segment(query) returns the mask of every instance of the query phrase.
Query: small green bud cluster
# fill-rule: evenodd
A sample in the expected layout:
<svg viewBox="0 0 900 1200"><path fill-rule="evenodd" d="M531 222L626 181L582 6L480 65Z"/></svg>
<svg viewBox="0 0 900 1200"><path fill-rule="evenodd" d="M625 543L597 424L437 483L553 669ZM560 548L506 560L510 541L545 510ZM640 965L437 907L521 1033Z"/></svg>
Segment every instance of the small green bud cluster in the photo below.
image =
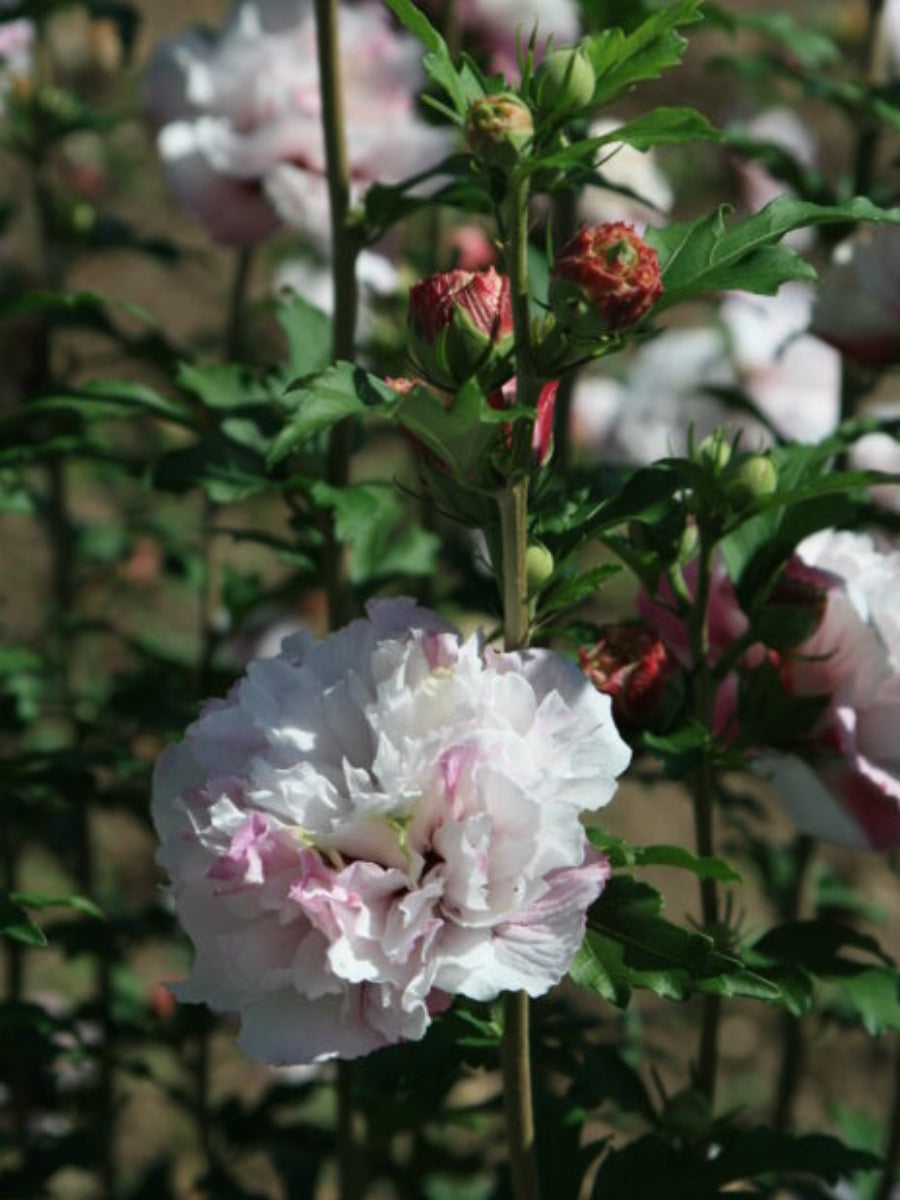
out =
<svg viewBox="0 0 900 1200"><path fill-rule="evenodd" d="M578 47L550 51L537 70L530 91L530 101L510 91L479 97L470 104L465 119L465 134L467 145L474 156L487 167L509 174L530 150L534 142L536 119L546 118L555 125L590 105L596 86L595 72L585 51Z"/></svg>

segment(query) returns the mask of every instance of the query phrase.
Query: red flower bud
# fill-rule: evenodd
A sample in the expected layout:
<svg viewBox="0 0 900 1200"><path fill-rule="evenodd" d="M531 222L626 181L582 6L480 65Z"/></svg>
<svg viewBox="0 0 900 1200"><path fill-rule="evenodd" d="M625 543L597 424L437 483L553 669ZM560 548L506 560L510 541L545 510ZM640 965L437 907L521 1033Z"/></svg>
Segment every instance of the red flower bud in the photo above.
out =
<svg viewBox="0 0 900 1200"><path fill-rule="evenodd" d="M597 689L611 697L615 719L625 725L646 725L658 711L667 682L677 670L677 665L660 638L646 627L636 624L608 625L593 647L579 649L579 657L582 669Z"/></svg>
<svg viewBox="0 0 900 1200"><path fill-rule="evenodd" d="M543 386L538 399L531 443L536 466L544 466L548 461L553 451L554 419L558 382L551 381Z"/></svg>
<svg viewBox="0 0 900 1200"><path fill-rule="evenodd" d="M757 617L761 640L769 647L779 651L792 651L811 638L820 625L825 614L829 590L834 587L834 577L828 572L806 563L796 554L788 562L784 571L772 587L765 603Z"/></svg>
<svg viewBox="0 0 900 1200"><path fill-rule="evenodd" d="M615 222L581 230L558 255L553 270L554 279L571 283L600 315L605 330L618 330L634 324L650 311L663 292L656 252L626 222ZM554 308L564 325L572 314L573 300L571 289L557 289L555 294L551 292Z"/></svg>
<svg viewBox="0 0 900 1200"><path fill-rule="evenodd" d="M456 270L436 275L417 283L410 289L409 304L410 347L412 356L425 377L438 386L453 390L474 375L487 388L502 382L513 337L513 322L508 278L489 268L480 272Z"/></svg>

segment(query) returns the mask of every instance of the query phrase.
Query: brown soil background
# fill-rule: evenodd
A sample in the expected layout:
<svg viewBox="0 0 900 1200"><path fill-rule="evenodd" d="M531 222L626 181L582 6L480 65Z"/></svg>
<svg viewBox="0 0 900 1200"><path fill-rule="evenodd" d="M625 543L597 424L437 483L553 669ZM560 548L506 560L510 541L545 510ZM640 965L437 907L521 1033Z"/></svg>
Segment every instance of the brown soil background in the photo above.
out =
<svg viewBox="0 0 900 1200"><path fill-rule="evenodd" d="M115 208L148 235L170 236L193 252L174 269L125 255L96 258L75 270L70 286L140 304L164 320L169 332L190 345L213 340L221 324L230 263L228 256L213 249L196 223L170 205L154 160L150 137L137 121L124 132L123 144L137 165L134 176L116 197ZM809 1042L808 1069L798 1108L801 1127L829 1126L834 1103L884 1115L891 1072L889 1042L841 1032L812 1020L805 1027ZM720 1106L766 1110L777 1053L777 1015L758 1004L728 1001L722 1032L723 1073ZM40 598L48 593L48 556L25 519L0 518L4 565L0 586L0 610L7 632L28 645L43 622ZM165 1153L175 1157L186 1197L197 1159L190 1129L174 1118L151 1084L122 1081L124 1105L117 1135L123 1155L137 1166ZM692 844L688 799L676 785L647 786L626 781L604 818L612 832L636 843ZM102 851L104 884L137 905L151 898L159 882L152 861L154 846L142 826L125 816L99 817L96 832ZM693 1004L679 1006L641 997L636 1007L662 1078L673 1088L684 1082L687 1056L694 1044L697 1011ZM864 893L885 915L878 933L887 949L900 954L900 894L895 873L887 860L824 848L821 857L848 884ZM704 63L715 48L714 39L704 38L689 53L684 69L639 94L641 109L656 99L696 104L714 120L728 120L732 95L727 77L706 74ZM137 51L138 65L159 38L176 35L195 22L217 23L230 6L219 0L145 0L139 5L144 19ZM242 1059L225 1033L215 1039L211 1076L213 1099L260 1090L267 1076L263 1068ZM35 996L57 991L77 995L85 981L48 951L30 956L29 988ZM647 873L666 895L668 911L675 921L698 916L696 884L681 872L661 870ZM734 895L748 929L762 929L772 919L771 909L748 873L747 884ZM182 964L160 948L144 953L134 966L148 989L179 971ZM846 128L837 122L819 128L827 164L840 169L850 154ZM173 610L162 597L148 594L141 599L148 619L174 621L188 638L194 627L194 615ZM102 525L106 500L86 483L75 499L79 517ZM89 1200L90 1182L75 1173L59 1179L53 1194L63 1200ZM53 863L37 857L27 864L28 885L51 890L58 872ZM815 0L798 4L755 3L753 10L788 11L800 21L822 12ZM768 805L774 835L788 843L792 831L759 785L755 788ZM266 284L267 254L255 270L254 290L261 295ZM244 1166L259 1188L265 1185L262 1163ZM97 604L109 602L108 580L97 580ZM186 520L197 522L196 505L181 500ZM843 5L851 25L862 5ZM91 346L82 349L86 371L93 367ZM83 35L74 21L69 36L74 42Z"/></svg>

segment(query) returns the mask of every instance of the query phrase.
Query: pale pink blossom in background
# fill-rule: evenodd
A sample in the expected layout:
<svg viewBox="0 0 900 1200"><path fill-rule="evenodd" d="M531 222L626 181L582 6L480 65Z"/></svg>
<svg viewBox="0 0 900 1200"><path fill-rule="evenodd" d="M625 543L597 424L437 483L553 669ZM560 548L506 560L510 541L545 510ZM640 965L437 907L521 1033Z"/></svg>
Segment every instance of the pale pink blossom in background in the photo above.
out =
<svg viewBox="0 0 900 1200"><path fill-rule="evenodd" d="M885 224L862 226L836 248L831 264L824 274L813 314L812 332L857 362L877 367L900 361L900 227Z"/></svg>
<svg viewBox="0 0 900 1200"><path fill-rule="evenodd" d="M156 48L145 77L145 108L159 127L158 144L169 186L176 200L195 214L217 240L230 245L250 245L273 232L282 222L326 248L330 237L313 0L246 0L237 7L217 37L194 31ZM372 182L396 183L437 163L450 149L447 132L427 125L415 112L415 99L423 81L420 47L408 34L394 32L382 6L366 4L340 9L340 39L347 141L354 203Z"/></svg>
<svg viewBox="0 0 900 1200"><path fill-rule="evenodd" d="M816 165L816 143L807 125L794 110L784 107L776 107L763 111L742 127L756 141L771 144L787 153L803 167L810 169ZM779 196L796 194L788 184L772 175L760 160L735 157L735 166L743 205L750 213L757 212ZM815 240L815 231L811 229L793 230L784 237L783 243L799 251L808 250Z"/></svg>
<svg viewBox="0 0 900 1200"><path fill-rule="evenodd" d="M872 74L873 81L882 82L893 82L900 78L900 2L896 0L885 0L881 16L881 20L877 36Z"/></svg>
<svg viewBox="0 0 900 1200"><path fill-rule="evenodd" d="M473 38L488 52L491 70L502 73L511 78L518 78L517 46L528 43L533 31L537 30L536 54L540 57L550 38L557 47L575 42L581 33L578 6L571 0L460 0L458 9L460 22L467 35Z"/></svg>
<svg viewBox="0 0 900 1200"><path fill-rule="evenodd" d="M673 206L674 196L670 183L659 166L654 151L640 151L622 142L609 142L598 153L598 171L611 187L587 186L579 194L578 211L581 220L592 225L624 220L636 224L641 231L648 224L662 224ZM614 132L623 122L605 116L593 122L589 130L589 137L600 137ZM612 188L625 188L634 195L623 195Z"/></svg>
<svg viewBox="0 0 900 1200"><path fill-rule="evenodd" d="M0 22L0 104L4 93L18 80L27 78L31 74L34 43L34 29L31 21L23 18ZM0 0L0 11L11 6L10 0Z"/></svg>
<svg viewBox="0 0 900 1200"><path fill-rule="evenodd" d="M783 439L814 443L828 436L838 424L840 409L840 355L809 333L815 290L804 283L786 283L774 297L735 293L727 297L720 308L720 316L729 336L732 360L739 384Z"/></svg>
<svg viewBox="0 0 900 1200"><path fill-rule="evenodd" d="M621 463L646 464L684 449L691 426L700 439L728 417L725 408L703 393L703 388L714 385L728 386L734 383L722 331L712 328L667 331L638 349L628 361L623 375L616 378L592 369L578 375L572 405L571 442L580 454Z"/></svg>
<svg viewBox="0 0 900 1200"><path fill-rule="evenodd" d="M900 606L900 551L879 549L870 537L859 533L826 531L806 540L797 550L803 563L831 576L822 619L815 633L785 660L783 672L787 689L795 695L827 695L829 704L804 757L781 755L772 758L772 774L780 799L800 829L812 835L853 847L884 850L900 845Z"/></svg>
<svg viewBox="0 0 900 1200"><path fill-rule="evenodd" d="M854 468L878 471L900 476L900 433L893 435L886 433L872 433L863 436L852 445L849 452L849 463ZM878 503L895 510L900 510L900 484L885 483L870 488L871 497ZM888 420L900 423L900 401L885 401L866 407L863 415L880 420Z"/></svg>
<svg viewBox="0 0 900 1200"><path fill-rule="evenodd" d="M743 449L756 449L772 443L772 436L763 422L715 397L716 389L737 390L745 394L782 438L814 443L833 431L839 416L840 360L834 351L806 333L814 292L804 284L787 284L773 297L731 294L720 305L718 326L669 330L636 350L617 379L590 369L579 376L573 400L572 441L582 454L618 462L645 464L664 456L684 453L692 430L696 442L721 427L733 435L743 429Z"/></svg>
<svg viewBox="0 0 900 1200"><path fill-rule="evenodd" d="M177 914L197 947L193 974L176 988L177 998L240 1015L240 1043L248 1054L278 1065L359 1055L395 1042L419 1038L455 993L486 1001L511 988L542 995L565 974L582 939L586 909L603 887L609 866L590 849L578 814L607 804L630 754L613 725L609 698L595 691L574 664L547 650L498 654L405 599L370 603L369 615L319 643L305 633L286 639L277 657L252 663L225 700L210 702L180 742L161 755L154 776L153 817L162 842L159 859L170 875Z"/></svg>
<svg viewBox="0 0 900 1200"><path fill-rule="evenodd" d="M374 307L378 300L396 294L401 288L400 273L394 263L384 255L364 249L356 258L356 272L359 295L356 336L363 339L372 333L374 318ZM334 275L330 264L292 257L281 262L275 272L272 286L276 295L294 293L329 315L334 315Z"/></svg>

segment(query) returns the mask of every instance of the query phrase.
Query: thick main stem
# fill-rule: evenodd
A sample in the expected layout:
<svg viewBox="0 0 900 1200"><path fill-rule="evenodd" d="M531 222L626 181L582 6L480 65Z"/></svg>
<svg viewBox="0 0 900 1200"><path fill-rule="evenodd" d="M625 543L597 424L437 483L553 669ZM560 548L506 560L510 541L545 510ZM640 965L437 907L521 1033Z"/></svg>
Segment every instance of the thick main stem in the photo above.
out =
<svg viewBox="0 0 900 1200"><path fill-rule="evenodd" d="M701 529L697 591L689 626L694 673L693 680L693 706L695 715L707 730L712 730L714 717L715 689L709 661L708 606L714 544L705 530ZM718 1039L721 1009L720 997L704 994L696 1078L698 1086L708 1101L711 1109L714 1105L718 1064ZM693 804L696 846L699 856L706 857L714 855L714 828L715 772L708 747L693 781ZM718 889L713 878L700 878L701 917L704 931L713 936L718 920Z"/></svg>
<svg viewBox="0 0 900 1200"><path fill-rule="evenodd" d="M554 420L554 442L553 465L556 472L564 477L571 464L572 451L571 442L571 422L572 404L577 378L577 371L571 370L563 375L559 382L556 398ZM554 241L557 247L565 245L575 233L577 221L576 192L564 189L554 198L553 211L553 227Z"/></svg>
<svg viewBox="0 0 900 1200"><path fill-rule="evenodd" d="M507 1145L514 1200L537 1200L539 1193L534 1137L529 1028L529 999L525 992L504 995L504 1030L501 1054ZM525 562L527 527L527 477L509 483L497 496L501 528L504 634L504 646L507 651L522 649L527 645L529 629Z"/></svg>
<svg viewBox="0 0 900 1200"><path fill-rule="evenodd" d="M334 303L332 360L353 360L358 302L356 263L359 245L350 226L351 179L346 140L340 49L338 0L315 0L318 63L329 197ZM362 1200L366 1187L360 1166L363 1140L352 1094L352 1065L342 1062L338 1064L338 1169L341 1200ZM335 629L346 623L352 613L344 549L337 537L333 516L323 514L325 584L330 628ZM327 454L326 480L334 489L347 486L352 439L352 424L348 418L332 427Z"/></svg>
<svg viewBox="0 0 900 1200"><path fill-rule="evenodd" d="M804 1062L804 1044L800 1019L786 1011L781 1014L781 1035L782 1049L780 1070L773 1110L773 1126L780 1131L787 1131L792 1127L794 1105L802 1077ZM815 848L815 841L807 835L801 833L795 840L791 850L794 874L784 898L779 915L784 922L794 922L801 916L803 909L803 899Z"/></svg>
<svg viewBox="0 0 900 1200"><path fill-rule="evenodd" d="M874 117L863 117L858 126L853 175L854 195L867 195L871 188L876 162L881 130L879 119ZM885 0L868 0L867 30L862 52L862 63L867 83L873 86L884 83L886 75L886 52L881 26Z"/></svg>
<svg viewBox="0 0 900 1200"><path fill-rule="evenodd" d="M329 195L334 293L334 315L332 356L335 361L353 359L358 296L356 273L358 242L349 223L350 201L350 170L346 144L339 44L337 0L315 0L318 58ZM350 615L350 601L346 569L346 556L335 534L334 521L329 516L325 529L326 546L324 566L330 625L334 628L344 624ZM342 488L348 482L352 432L352 423L347 419L333 426L328 450L327 479L331 487Z"/></svg>
<svg viewBox="0 0 900 1200"><path fill-rule="evenodd" d="M529 999L525 991L504 995L504 1029L501 1056L507 1147L514 1200L538 1200L539 1190L534 1135L529 1026ZM530 639L526 569L528 476L515 474L497 494L501 533L504 648L508 651L524 649ZM539 386L533 363L527 268L528 228L528 181L524 179L511 185L508 215L508 257L516 359L517 398L522 404L536 405Z"/></svg>
<svg viewBox="0 0 900 1200"><path fill-rule="evenodd" d="M895 1186L900 1176L900 1038L895 1035L894 1058L894 1089L888 1121L888 1139L884 1154L884 1170L874 1200L891 1200Z"/></svg>

